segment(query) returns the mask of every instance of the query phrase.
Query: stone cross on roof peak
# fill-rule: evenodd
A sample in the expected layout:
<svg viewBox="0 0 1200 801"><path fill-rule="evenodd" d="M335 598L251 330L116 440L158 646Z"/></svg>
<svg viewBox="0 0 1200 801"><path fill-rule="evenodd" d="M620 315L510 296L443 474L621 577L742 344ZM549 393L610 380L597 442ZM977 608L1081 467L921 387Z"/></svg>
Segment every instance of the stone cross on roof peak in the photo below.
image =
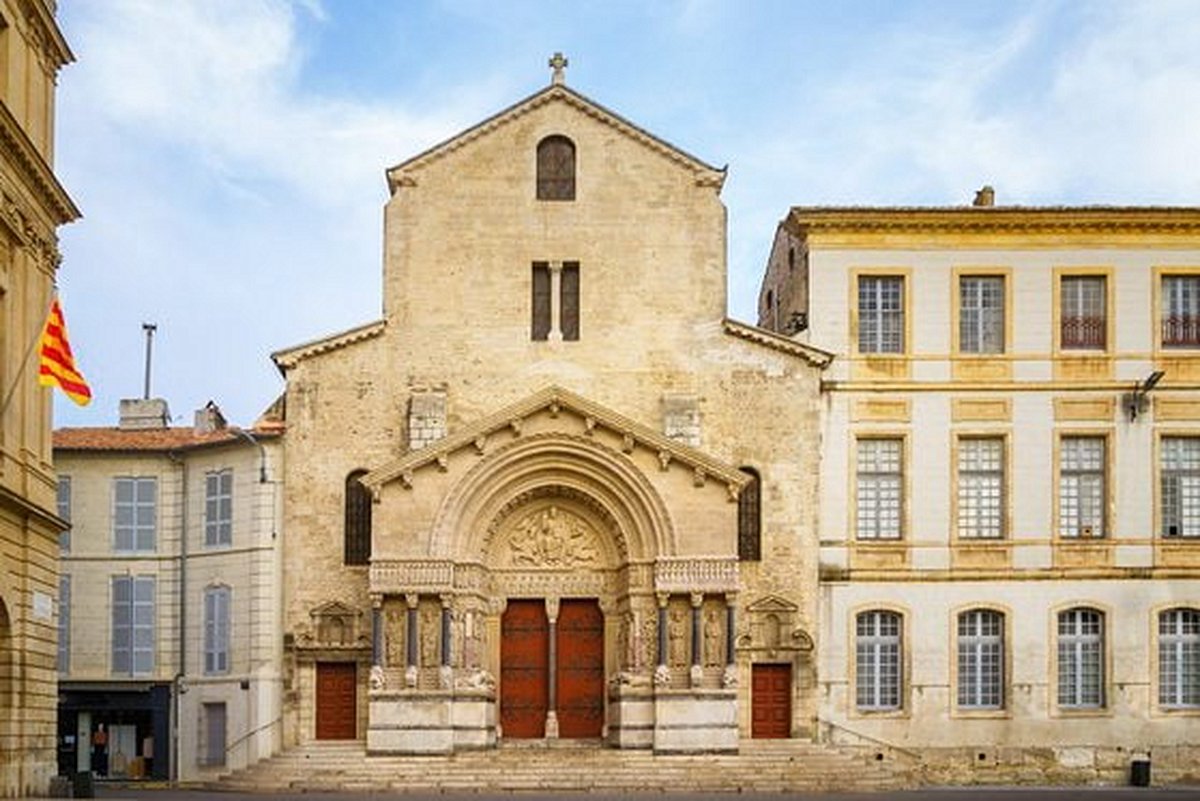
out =
<svg viewBox="0 0 1200 801"><path fill-rule="evenodd" d="M553 56L549 59L548 64L552 69L552 84L557 85L565 83L564 69L569 65L568 59L560 52L555 52Z"/></svg>

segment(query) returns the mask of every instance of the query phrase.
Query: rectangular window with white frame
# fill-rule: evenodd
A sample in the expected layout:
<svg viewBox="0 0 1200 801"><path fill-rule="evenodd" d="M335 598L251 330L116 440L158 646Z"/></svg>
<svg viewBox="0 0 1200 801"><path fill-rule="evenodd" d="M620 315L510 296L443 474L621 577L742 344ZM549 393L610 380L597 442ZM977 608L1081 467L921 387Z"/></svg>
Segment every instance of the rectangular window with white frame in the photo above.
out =
<svg viewBox="0 0 1200 801"><path fill-rule="evenodd" d="M1200 274L1162 275L1161 294L1161 344L1163 348L1172 348L1195 349L1200 348Z"/></svg>
<svg viewBox="0 0 1200 801"><path fill-rule="evenodd" d="M113 480L114 505L113 510L114 550L118 552L153 552L156 546L157 510L157 479L153 477L118 477Z"/></svg>
<svg viewBox="0 0 1200 801"><path fill-rule="evenodd" d="M1060 292L1060 347L1065 350L1105 350L1107 345L1107 281L1104 275L1070 275L1061 277Z"/></svg>
<svg viewBox="0 0 1200 801"><path fill-rule="evenodd" d="M71 522L71 510L72 488L71 477L60 475L57 480L56 495L56 512L59 518L69 523ZM71 529L69 526L59 534L59 545L61 553L69 553L71 549Z"/></svg>
<svg viewBox="0 0 1200 801"><path fill-rule="evenodd" d="M1193 538L1200 537L1200 436L1164 436L1160 442L1160 515L1162 536L1170 538L1183 537Z"/></svg>
<svg viewBox="0 0 1200 801"><path fill-rule="evenodd" d="M904 276L858 276L858 352L865 353L899 354L905 351L904 288Z"/></svg>
<svg viewBox="0 0 1200 801"><path fill-rule="evenodd" d="M66 675L70 669L71 599L71 575L62 574L59 578L59 609L57 655L57 670L60 675Z"/></svg>
<svg viewBox="0 0 1200 801"><path fill-rule="evenodd" d="M1005 280L1003 276L970 275L960 277L959 336L959 350L964 353L985 354L1002 354L1005 349Z"/></svg>
<svg viewBox="0 0 1200 801"><path fill-rule="evenodd" d="M1105 706L1104 684L1105 680L1105 638L1103 613L1093 609L1075 608L1059 613L1057 621L1057 702L1061 709L1099 709Z"/></svg>
<svg viewBox="0 0 1200 801"><path fill-rule="evenodd" d="M902 621L899 614L884 610L874 610L861 613L856 617L856 660L855 667L856 707L862 711L893 711L901 708L902 688L902 645L901 641Z"/></svg>
<svg viewBox="0 0 1200 801"><path fill-rule="evenodd" d="M206 588L204 595L204 671L206 675L228 674L230 667L230 589L224 585Z"/></svg>
<svg viewBox="0 0 1200 801"><path fill-rule="evenodd" d="M112 581L112 670L115 675L147 675L153 673L155 665L155 623L156 605L155 601L156 579L152 576L113 576Z"/></svg>
<svg viewBox="0 0 1200 801"><path fill-rule="evenodd" d="M231 546L232 542L233 512L233 469L206 472L205 481L205 547Z"/></svg>
<svg viewBox="0 0 1200 801"><path fill-rule="evenodd" d="M1107 497L1106 477L1107 457L1107 442L1104 436L1063 436L1060 442L1059 487L1059 536L1063 538L1098 538L1106 536L1105 530Z"/></svg>
<svg viewBox="0 0 1200 801"><path fill-rule="evenodd" d="M1001 710L1004 705L1004 615L992 610L970 610L959 614L957 628L958 661L957 670L957 706L963 710Z"/></svg>
<svg viewBox="0 0 1200 801"><path fill-rule="evenodd" d="M903 440L899 438L861 438L857 440L856 463L856 533L859 540L899 539L902 533L903 483Z"/></svg>
<svg viewBox="0 0 1200 801"><path fill-rule="evenodd" d="M998 539L1004 535L1004 440L1000 437L963 437L958 440L957 471L957 501L958 537L968 539Z"/></svg>
<svg viewBox="0 0 1200 801"><path fill-rule="evenodd" d="M1162 708L1193 710L1200 709L1200 609L1188 608L1177 608L1164 611L1159 614L1158 637L1159 704Z"/></svg>

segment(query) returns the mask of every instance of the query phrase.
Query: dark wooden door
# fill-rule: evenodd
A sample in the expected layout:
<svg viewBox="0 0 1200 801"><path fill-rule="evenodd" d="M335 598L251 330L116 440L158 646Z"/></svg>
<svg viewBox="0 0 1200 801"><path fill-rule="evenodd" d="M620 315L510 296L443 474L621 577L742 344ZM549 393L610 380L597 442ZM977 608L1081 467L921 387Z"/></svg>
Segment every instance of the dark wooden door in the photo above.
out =
<svg viewBox="0 0 1200 801"><path fill-rule="evenodd" d="M788 738L790 734L791 710L791 665L783 664L754 664L752 668L752 738Z"/></svg>
<svg viewBox="0 0 1200 801"><path fill-rule="evenodd" d="M540 600L510 600L502 617L501 650L500 720L504 738L544 738L548 699L548 625L544 602Z"/></svg>
<svg viewBox="0 0 1200 801"><path fill-rule="evenodd" d="M596 600L563 600L560 605L557 627L557 654L556 703L560 738L596 738L601 736L604 714L604 618Z"/></svg>
<svg viewBox="0 0 1200 801"><path fill-rule="evenodd" d="M356 739L356 665L352 663L317 663L316 677L316 739L323 740Z"/></svg>

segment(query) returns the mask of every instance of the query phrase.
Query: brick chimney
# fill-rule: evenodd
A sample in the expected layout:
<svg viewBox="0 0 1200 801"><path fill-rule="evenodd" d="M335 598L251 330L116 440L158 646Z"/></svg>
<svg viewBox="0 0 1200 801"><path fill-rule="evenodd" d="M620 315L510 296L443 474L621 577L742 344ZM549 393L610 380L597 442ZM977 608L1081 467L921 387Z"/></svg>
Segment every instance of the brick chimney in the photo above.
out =
<svg viewBox="0 0 1200 801"><path fill-rule="evenodd" d="M166 399L156 398L146 399L122 399L119 403L119 428L127 430L162 429L169 427L170 415Z"/></svg>

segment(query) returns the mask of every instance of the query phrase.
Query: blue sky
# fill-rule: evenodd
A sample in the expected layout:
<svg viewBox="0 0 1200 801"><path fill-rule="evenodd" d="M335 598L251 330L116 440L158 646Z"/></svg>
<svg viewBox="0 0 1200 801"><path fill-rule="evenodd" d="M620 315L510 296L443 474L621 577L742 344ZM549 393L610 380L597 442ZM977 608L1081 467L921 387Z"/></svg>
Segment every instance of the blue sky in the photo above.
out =
<svg viewBox="0 0 1200 801"><path fill-rule="evenodd" d="M728 166L730 314L753 323L754 298L775 225L791 205L960 205L986 182L995 186L999 204L1198 204L1200 194L1200 5L1192 0L1032 2L803 1L525 2L466 0L61 0L58 16L78 60L60 73L56 169L85 216L61 231L64 263L58 280L76 354L97 398L86 410L56 397L56 425L113 425L119 398L141 395L145 321L156 322L153 394L167 398L181 425L210 398L236 423L249 424L283 389L269 353L379 318L383 170L547 85L549 54L561 49L570 59L567 84L711 164Z"/></svg>

